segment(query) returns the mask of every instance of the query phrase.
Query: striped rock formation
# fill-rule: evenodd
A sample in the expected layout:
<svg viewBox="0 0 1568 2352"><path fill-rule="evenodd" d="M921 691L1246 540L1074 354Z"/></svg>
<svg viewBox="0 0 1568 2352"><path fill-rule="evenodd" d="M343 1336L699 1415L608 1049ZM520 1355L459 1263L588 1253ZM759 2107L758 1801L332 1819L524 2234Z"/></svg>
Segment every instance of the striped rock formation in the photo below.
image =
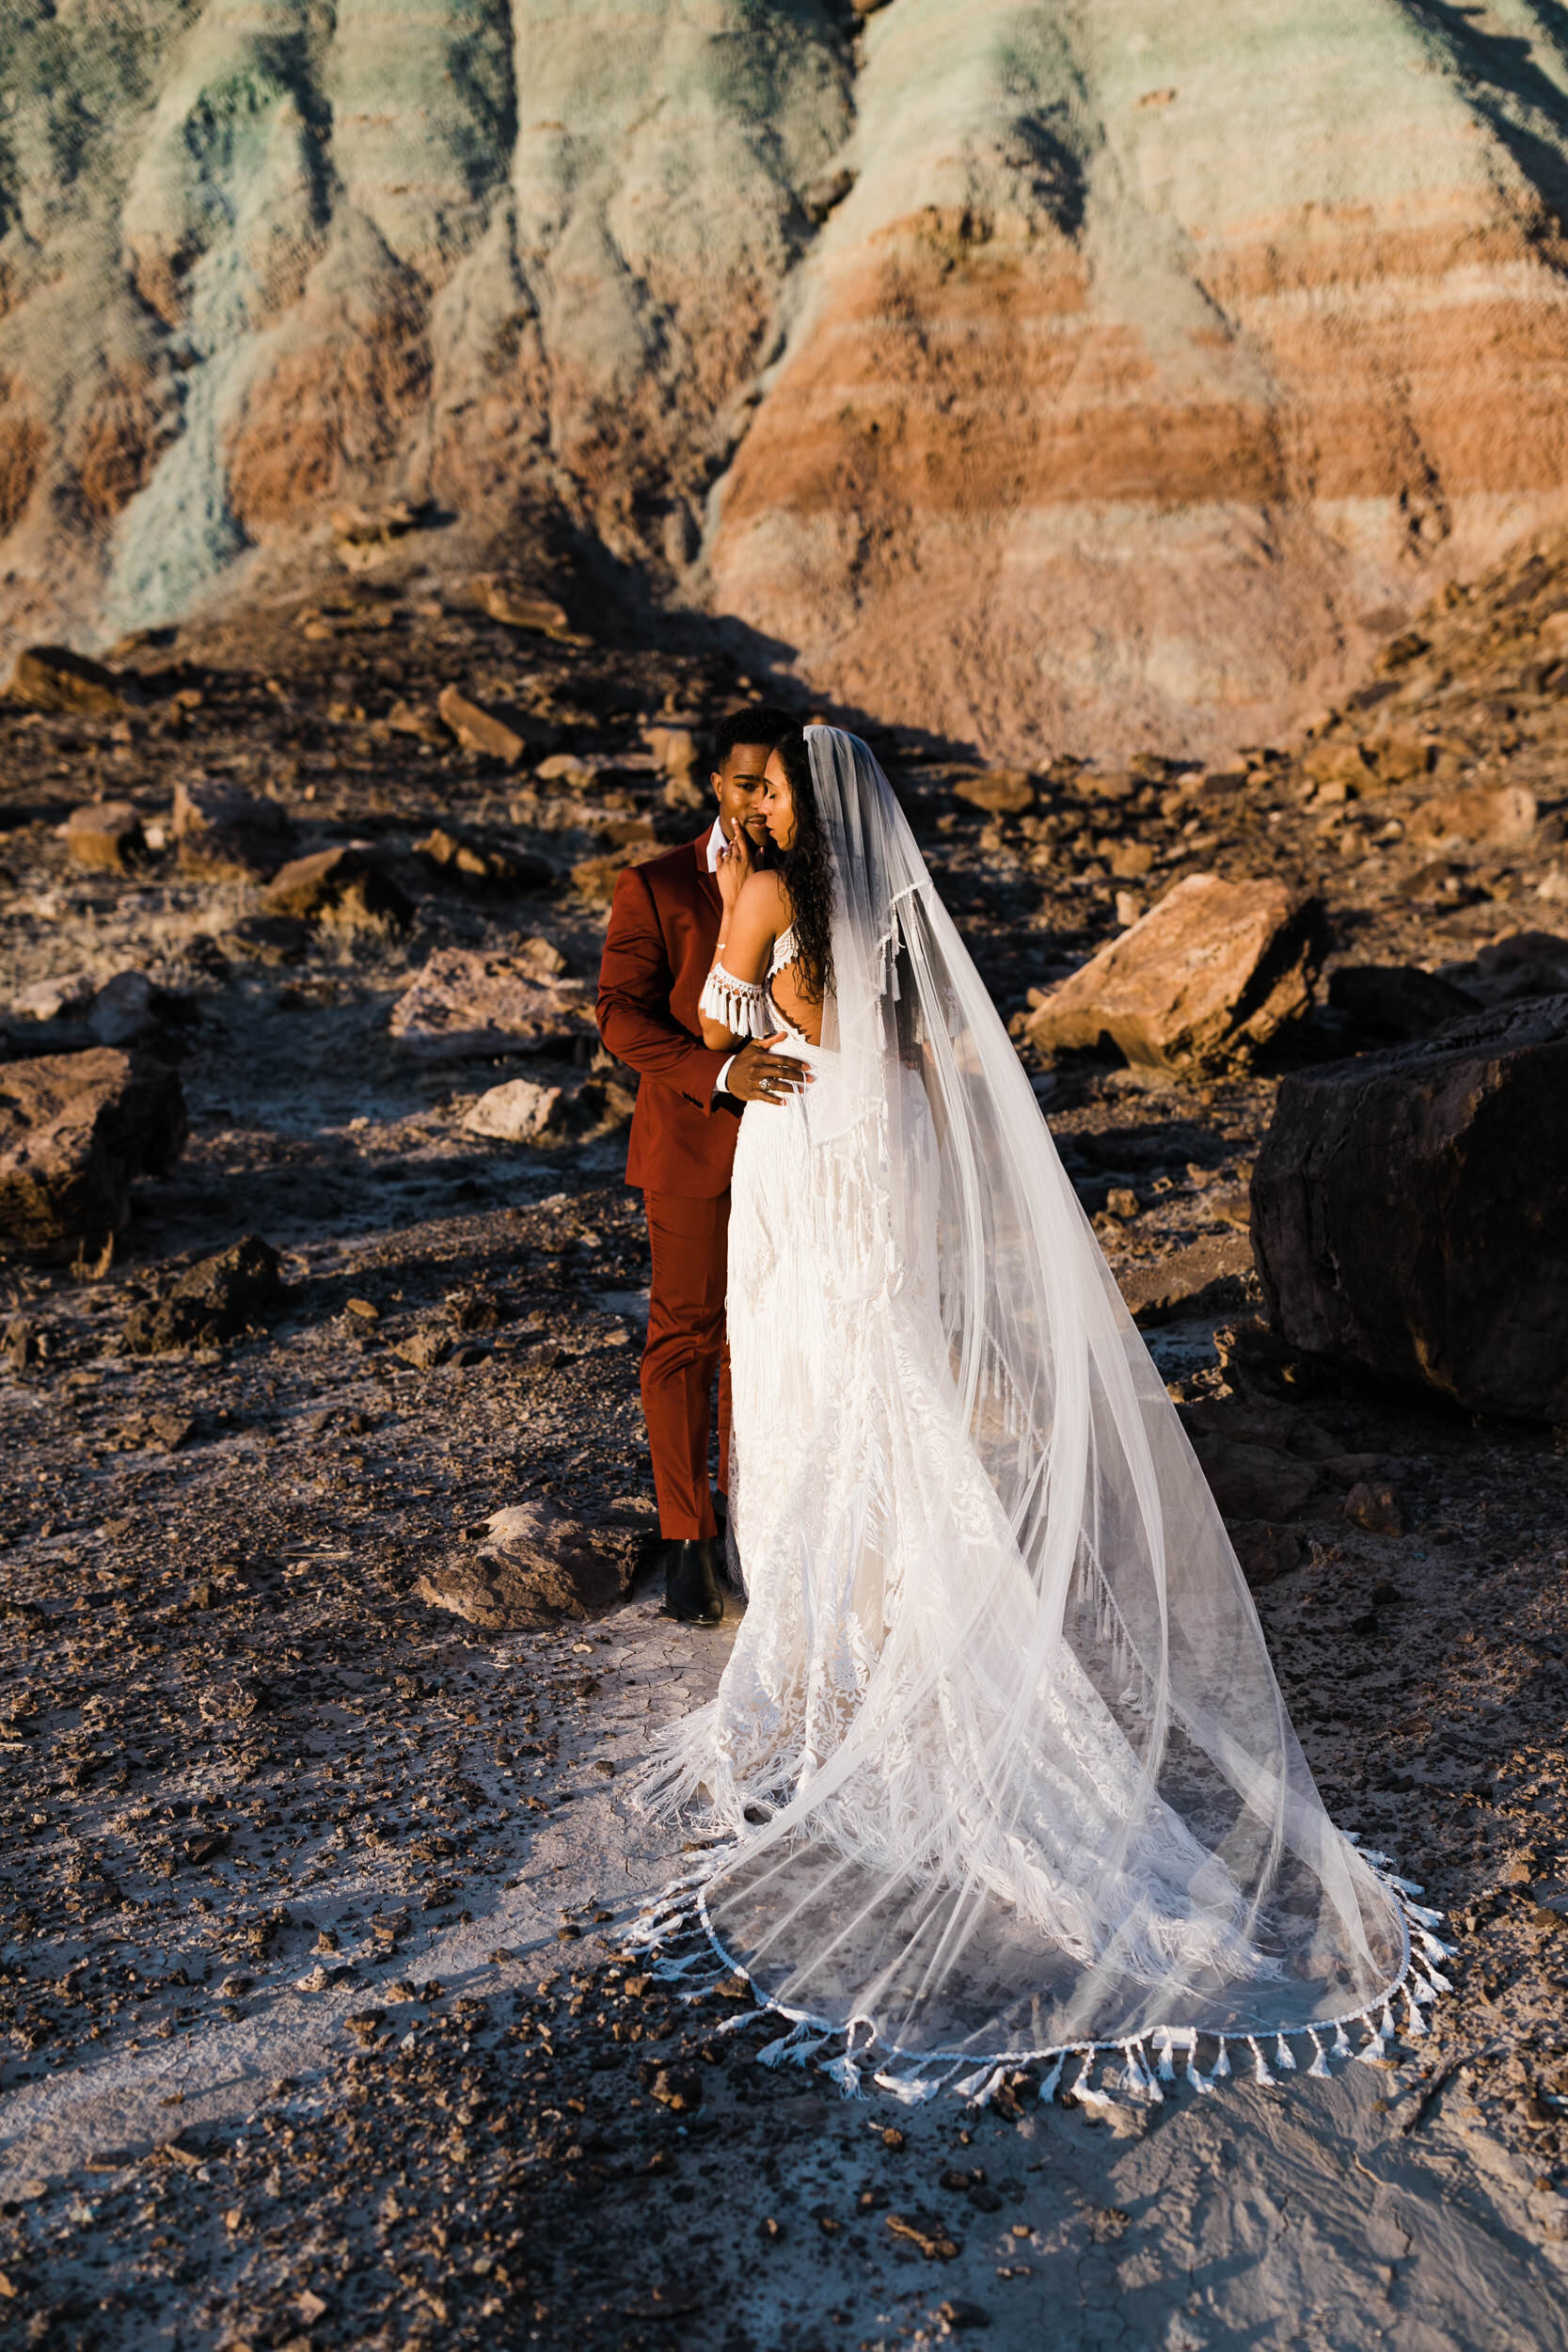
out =
<svg viewBox="0 0 1568 2352"><path fill-rule="evenodd" d="M1019 0L893 0L868 15L804 0L347 0L318 13L281 0L143 0L135 31L110 0L15 0L0 27L0 86L16 95L0 139L0 650L40 636L87 644L297 570L341 505L430 504L443 527L415 533L420 562L470 565L559 521L655 592L734 617L825 695L1027 761L1046 750L1222 749L1271 733L1327 696L1434 586L1567 511L1568 38L1528 0L1462 13L1410 0L1021 5Z"/></svg>

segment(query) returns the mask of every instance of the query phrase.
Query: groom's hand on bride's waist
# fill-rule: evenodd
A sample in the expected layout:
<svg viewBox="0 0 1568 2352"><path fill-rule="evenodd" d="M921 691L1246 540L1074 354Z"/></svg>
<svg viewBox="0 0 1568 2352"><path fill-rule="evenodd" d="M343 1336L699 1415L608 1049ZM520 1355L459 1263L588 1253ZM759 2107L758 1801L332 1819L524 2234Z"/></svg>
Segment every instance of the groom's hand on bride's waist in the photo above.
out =
<svg viewBox="0 0 1568 2352"><path fill-rule="evenodd" d="M724 1090L743 1103L778 1103L813 1081L813 1073L804 1062L783 1052L770 1050L765 1041L753 1039L738 1051L727 1066L723 1079Z"/></svg>

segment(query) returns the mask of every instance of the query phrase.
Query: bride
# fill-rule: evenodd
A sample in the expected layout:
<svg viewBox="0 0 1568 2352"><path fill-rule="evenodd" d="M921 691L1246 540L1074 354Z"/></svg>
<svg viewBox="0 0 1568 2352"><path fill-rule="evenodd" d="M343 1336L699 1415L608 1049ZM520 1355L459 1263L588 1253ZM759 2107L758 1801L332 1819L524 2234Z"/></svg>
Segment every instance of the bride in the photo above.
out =
<svg viewBox="0 0 1568 2352"><path fill-rule="evenodd" d="M643 1925L649 1942L668 1941L684 1919L794 2026L771 2058L839 2046L832 2072L851 2090L867 2057L885 2088L920 2097L962 2066L980 2070L958 2087L986 2097L1006 2065L1079 2054L1119 2048L1132 2084L1230 2073L1229 2044L1321 2074L1356 2020L1381 2054L1402 1990L1408 2034L1440 1985L1435 1923L1329 1822L1287 1715L1248 1593L1210 1492L1062 1168L1024 1073L874 756L855 736L816 725L782 743L768 762L766 820L777 862L755 871L742 833L721 862L721 935L703 1000L705 1041L721 1048L773 1035L813 1073L805 1091L745 1112L732 1179L728 1311L732 1370L731 1542L749 1604L715 1701L667 1733L648 1774L655 1802L679 1809L703 1797L715 1843L698 1885Z"/></svg>

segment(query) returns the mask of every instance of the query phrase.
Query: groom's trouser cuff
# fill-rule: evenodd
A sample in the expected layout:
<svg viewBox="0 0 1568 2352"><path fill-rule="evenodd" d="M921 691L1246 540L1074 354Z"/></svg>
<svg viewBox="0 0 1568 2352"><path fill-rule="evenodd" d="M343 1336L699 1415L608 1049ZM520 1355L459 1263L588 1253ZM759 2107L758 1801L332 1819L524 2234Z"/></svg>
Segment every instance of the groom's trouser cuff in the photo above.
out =
<svg viewBox="0 0 1568 2352"><path fill-rule="evenodd" d="M718 1533L707 1472L715 1377L720 1379L720 1485L727 1486L729 1423L728 1368L724 1345L724 1310L729 1194L708 1200L648 1191L644 1194L652 1263L648 1334L641 1369L641 1389L652 1458L661 1535L668 1540L712 1537Z"/></svg>

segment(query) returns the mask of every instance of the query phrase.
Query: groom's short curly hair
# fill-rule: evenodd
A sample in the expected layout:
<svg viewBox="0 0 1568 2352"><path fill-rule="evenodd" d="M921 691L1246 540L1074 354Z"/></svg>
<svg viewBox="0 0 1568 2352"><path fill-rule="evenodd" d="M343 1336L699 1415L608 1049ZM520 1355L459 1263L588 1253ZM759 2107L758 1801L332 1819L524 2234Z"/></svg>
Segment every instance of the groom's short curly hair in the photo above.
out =
<svg viewBox="0 0 1568 2352"><path fill-rule="evenodd" d="M711 767L717 771L738 745L765 745L771 751L783 738L799 730L799 721L778 707L758 704L728 713L720 723L713 736Z"/></svg>

